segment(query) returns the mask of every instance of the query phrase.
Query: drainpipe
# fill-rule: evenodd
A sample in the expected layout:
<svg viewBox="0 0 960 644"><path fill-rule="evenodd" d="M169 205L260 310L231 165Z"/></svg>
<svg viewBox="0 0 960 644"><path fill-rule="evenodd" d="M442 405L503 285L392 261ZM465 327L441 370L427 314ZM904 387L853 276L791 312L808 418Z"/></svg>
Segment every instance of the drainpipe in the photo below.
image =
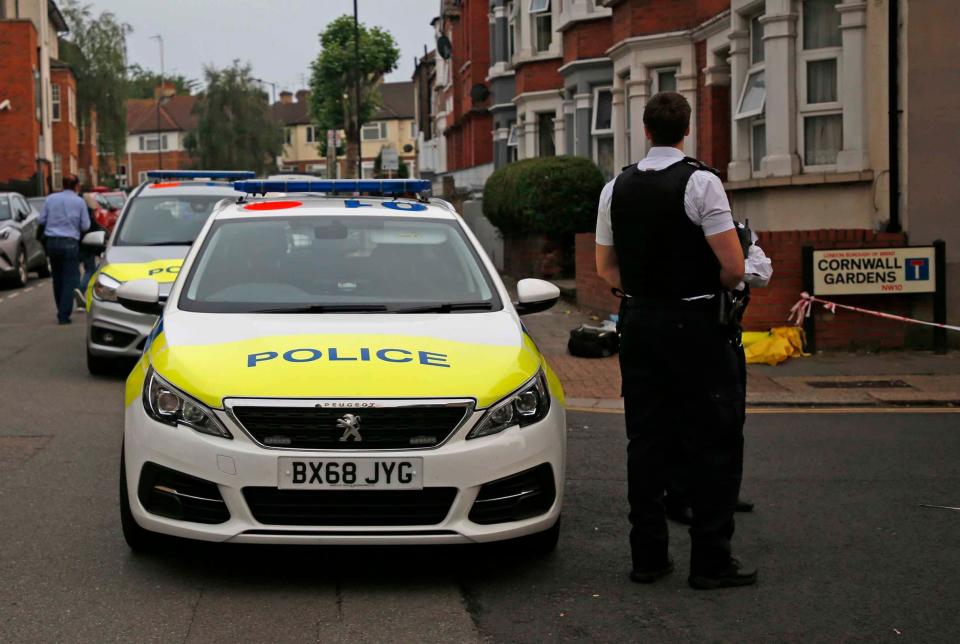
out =
<svg viewBox="0 0 960 644"><path fill-rule="evenodd" d="M889 165L889 219L886 232L902 232L900 205L900 116L899 103L900 89L899 66L899 0L888 0L888 82L889 86L888 105L889 125L888 129Z"/></svg>

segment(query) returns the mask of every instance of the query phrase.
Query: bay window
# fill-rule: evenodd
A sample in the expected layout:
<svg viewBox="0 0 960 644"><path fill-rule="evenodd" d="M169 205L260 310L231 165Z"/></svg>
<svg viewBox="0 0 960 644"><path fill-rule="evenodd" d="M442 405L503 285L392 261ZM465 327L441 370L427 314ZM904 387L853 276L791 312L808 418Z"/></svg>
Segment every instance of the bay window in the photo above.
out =
<svg viewBox="0 0 960 644"><path fill-rule="evenodd" d="M834 166L843 144L843 106L840 100L840 89L839 84L842 49L839 13L836 9L837 0L805 0L801 7L800 32L798 54L798 86L801 148L804 167Z"/></svg>
<svg viewBox="0 0 960 644"><path fill-rule="evenodd" d="M593 148L592 153L594 162L598 165L606 180L612 179L614 167L614 147L612 119L612 87L599 87L594 90L592 119L591 120L591 132L593 140Z"/></svg>
<svg viewBox="0 0 960 644"><path fill-rule="evenodd" d="M555 114L551 112L536 113L537 152L537 156L542 157L555 156L555 126L554 122Z"/></svg>
<svg viewBox="0 0 960 644"><path fill-rule="evenodd" d="M534 43L536 52L544 52L549 50L552 44L553 34L552 19L551 0L530 0L530 12L533 22Z"/></svg>

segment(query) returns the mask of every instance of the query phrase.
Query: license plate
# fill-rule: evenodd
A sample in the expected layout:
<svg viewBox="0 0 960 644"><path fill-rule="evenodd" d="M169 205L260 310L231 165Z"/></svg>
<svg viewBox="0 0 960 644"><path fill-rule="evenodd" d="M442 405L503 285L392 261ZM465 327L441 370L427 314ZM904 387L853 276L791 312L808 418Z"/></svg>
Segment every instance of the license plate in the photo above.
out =
<svg viewBox="0 0 960 644"><path fill-rule="evenodd" d="M423 489L422 457L398 459L372 458L314 458L280 457L279 461L278 484L279 489L363 489L380 490L403 489Z"/></svg>

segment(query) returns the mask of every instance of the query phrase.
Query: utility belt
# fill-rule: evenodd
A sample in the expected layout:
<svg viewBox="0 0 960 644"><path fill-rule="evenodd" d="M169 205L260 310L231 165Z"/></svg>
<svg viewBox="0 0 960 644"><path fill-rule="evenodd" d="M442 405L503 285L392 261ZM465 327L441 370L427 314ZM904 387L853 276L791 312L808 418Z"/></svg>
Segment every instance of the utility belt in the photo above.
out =
<svg viewBox="0 0 960 644"><path fill-rule="evenodd" d="M733 328L739 328L749 297L748 293L722 290L709 297L701 297L693 299L672 299L632 296L619 289L612 289L613 294L621 299L620 314L621 322L628 315L641 315L652 321L706 325Z"/></svg>

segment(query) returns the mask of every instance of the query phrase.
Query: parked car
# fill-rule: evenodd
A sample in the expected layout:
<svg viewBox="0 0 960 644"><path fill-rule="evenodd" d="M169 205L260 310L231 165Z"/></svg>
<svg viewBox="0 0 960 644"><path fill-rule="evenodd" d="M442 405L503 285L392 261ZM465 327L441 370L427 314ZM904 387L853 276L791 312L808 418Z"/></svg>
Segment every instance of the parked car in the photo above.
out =
<svg viewBox="0 0 960 644"><path fill-rule="evenodd" d="M103 186L98 186L89 192L87 196L88 205L93 211L93 215L97 224L109 234L111 234L121 211L126 201L126 194L121 191L113 191Z"/></svg>
<svg viewBox="0 0 960 644"><path fill-rule="evenodd" d="M26 286L29 271L36 271L41 278L49 276L49 266L43 246L37 236L39 212L19 193L11 192L0 192L0 279L17 286Z"/></svg>

